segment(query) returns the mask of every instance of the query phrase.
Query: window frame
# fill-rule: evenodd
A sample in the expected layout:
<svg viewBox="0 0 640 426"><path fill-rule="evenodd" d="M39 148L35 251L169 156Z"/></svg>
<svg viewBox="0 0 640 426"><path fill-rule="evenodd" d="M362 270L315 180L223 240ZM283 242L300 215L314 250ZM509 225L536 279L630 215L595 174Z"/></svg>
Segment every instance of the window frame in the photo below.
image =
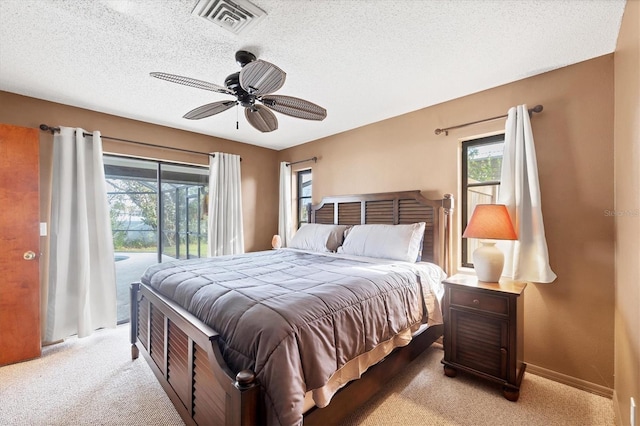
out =
<svg viewBox="0 0 640 426"><path fill-rule="evenodd" d="M297 229L299 229L303 224L308 223L309 217L307 217L307 221L302 221L303 213L301 207L303 199L308 199L310 204L312 203L312 195L306 196L302 194L303 183L303 179L305 175L309 175L311 178L309 181L309 185L311 185L311 195L313 191L312 186L313 179L312 176L312 169L307 169L296 171L296 200L297 204L296 208L297 214Z"/></svg>
<svg viewBox="0 0 640 426"><path fill-rule="evenodd" d="M103 159L122 159L126 161L135 161L154 166L145 168L141 166L138 168L132 167L130 174L125 173L121 176L138 177L142 177L154 181L157 186L155 189L156 203L156 213L158 226L156 240L156 246L157 262L162 264L162 257L164 254L164 247L162 235L165 220L164 213L164 202L163 197L166 190L162 188L164 181L176 179L188 173L181 171L171 170L171 168L190 169L205 171L209 171L209 166L175 162L163 160L110 153L103 153ZM199 224L195 233L189 230L189 224L187 221L185 231L176 231L177 239L184 234L185 238L185 244L189 244L189 239L195 235L198 238L202 238L203 234ZM105 179L112 175L108 172L108 168L122 169L122 166L114 166L110 164L105 164ZM199 200L197 215L201 218L203 211L208 206L201 206ZM197 252L198 257L203 257L200 245L198 243ZM176 259L180 258L180 249L176 246ZM187 193L184 200L188 200L191 196ZM198 196L204 195L199 188ZM208 228L203 236L207 238ZM140 176L140 171L144 171L144 176ZM170 170L163 170L165 166ZM191 254L187 248L187 255Z"/></svg>
<svg viewBox="0 0 640 426"><path fill-rule="evenodd" d="M505 133L499 133L493 135L475 138L462 141L461 148L461 194L460 201L461 220L460 245L461 249L460 266L467 268L474 268L471 258L471 253L468 253L467 239L462 237L467 226L469 218L468 215L468 194L469 188L485 186L496 186L499 188L501 184L501 180L486 181L470 184L468 182L468 171L469 149L475 147L493 144L500 142L505 143Z"/></svg>

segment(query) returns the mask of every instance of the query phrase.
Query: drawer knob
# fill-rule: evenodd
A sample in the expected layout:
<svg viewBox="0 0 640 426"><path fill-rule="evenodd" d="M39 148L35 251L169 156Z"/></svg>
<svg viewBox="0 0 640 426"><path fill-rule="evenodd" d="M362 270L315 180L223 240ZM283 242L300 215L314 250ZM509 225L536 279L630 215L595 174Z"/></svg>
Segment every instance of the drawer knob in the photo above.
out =
<svg viewBox="0 0 640 426"><path fill-rule="evenodd" d="M474 305L479 305L480 303L481 302L477 299L475 299L472 301Z"/></svg>

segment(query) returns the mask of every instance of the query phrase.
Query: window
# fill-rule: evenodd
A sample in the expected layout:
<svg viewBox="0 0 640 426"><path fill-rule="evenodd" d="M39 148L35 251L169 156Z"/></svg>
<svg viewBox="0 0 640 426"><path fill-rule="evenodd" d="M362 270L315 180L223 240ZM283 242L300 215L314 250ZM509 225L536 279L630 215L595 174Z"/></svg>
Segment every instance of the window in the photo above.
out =
<svg viewBox="0 0 640 426"><path fill-rule="evenodd" d="M128 288L131 283L139 280L147 267L167 260L203 257L207 254L206 196L208 189L208 167L179 165L155 161L104 155L104 163L116 264L117 297L118 303L118 323L129 321L129 299Z"/></svg>
<svg viewBox="0 0 640 426"><path fill-rule="evenodd" d="M297 209L297 216L298 220L297 227L298 229L303 224L309 222L308 211L308 207L312 201L312 173L310 169L297 172L297 198L298 202Z"/></svg>
<svg viewBox="0 0 640 426"><path fill-rule="evenodd" d="M492 136L463 142L462 147L462 198L461 202L462 224L462 234L466 228L469 219L477 204L495 204L497 200L500 186L500 180L504 142L504 134ZM465 267L473 267L471 255L480 242L476 239L470 239L462 238L461 247L461 265Z"/></svg>

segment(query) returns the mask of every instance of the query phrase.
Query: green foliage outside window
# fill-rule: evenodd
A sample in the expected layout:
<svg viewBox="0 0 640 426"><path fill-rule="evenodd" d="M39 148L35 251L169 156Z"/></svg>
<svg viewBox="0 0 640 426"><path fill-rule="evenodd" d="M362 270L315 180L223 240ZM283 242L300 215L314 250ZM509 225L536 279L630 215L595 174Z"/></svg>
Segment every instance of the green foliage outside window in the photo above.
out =
<svg viewBox="0 0 640 426"><path fill-rule="evenodd" d="M471 181L482 182L495 181L499 181L501 172L502 162L502 153L498 156L485 156L479 157L480 151L477 147L470 147L468 150L467 168L468 174L468 179Z"/></svg>

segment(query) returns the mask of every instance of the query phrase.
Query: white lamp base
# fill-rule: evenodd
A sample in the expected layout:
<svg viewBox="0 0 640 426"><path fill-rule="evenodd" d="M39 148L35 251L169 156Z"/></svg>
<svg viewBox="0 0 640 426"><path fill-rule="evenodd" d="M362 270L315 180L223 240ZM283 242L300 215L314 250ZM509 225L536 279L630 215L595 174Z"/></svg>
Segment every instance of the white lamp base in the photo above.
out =
<svg viewBox="0 0 640 426"><path fill-rule="evenodd" d="M474 268L479 281L490 282L498 282L502 274L504 263L504 254L495 246L496 242L494 241L480 240L482 245L473 252L473 256Z"/></svg>

